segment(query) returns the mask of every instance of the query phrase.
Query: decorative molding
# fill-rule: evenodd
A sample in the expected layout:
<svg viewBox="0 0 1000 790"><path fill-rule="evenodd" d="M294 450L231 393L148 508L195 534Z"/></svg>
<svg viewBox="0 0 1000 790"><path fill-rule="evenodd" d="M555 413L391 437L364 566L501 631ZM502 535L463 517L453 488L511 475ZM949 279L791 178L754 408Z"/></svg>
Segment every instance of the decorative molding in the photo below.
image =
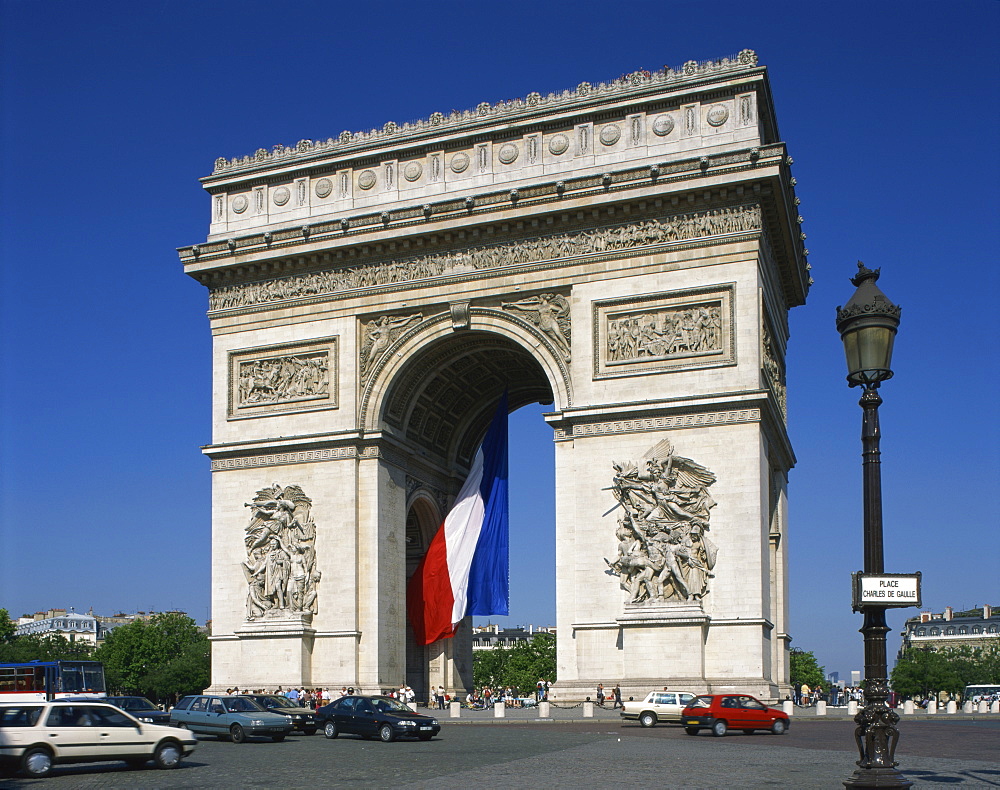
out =
<svg viewBox="0 0 1000 790"><path fill-rule="evenodd" d="M295 412L337 408L337 381L339 336L333 336L309 341L229 351L228 419L267 416Z"/></svg>
<svg viewBox="0 0 1000 790"><path fill-rule="evenodd" d="M745 49L735 56L697 63L691 60L678 69L666 68L655 72L637 71L614 80L593 85L586 82L580 84L575 91L564 91L541 96L535 92L525 98L493 103L482 102L475 110L455 111L449 114L434 113L429 118L399 125L390 121L381 128L363 132L344 131L336 138L315 141L303 139L294 146L275 145L271 151L261 148L251 155L229 159L222 157L216 159L213 174L265 167L291 160L313 157L330 152L362 149L430 132L450 131L454 128L474 127L489 123L595 103L640 95L710 76L718 76L758 68L758 58L753 50Z"/></svg>
<svg viewBox="0 0 1000 790"><path fill-rule="evenodd" d="M646 248L658 245L739 232L760 232L762 225L761 208L753 203L699 212L673 215L664 218L527 239L507 244L467 248L459 251L426 255L359 265L355 267L308 273L258 282L212 287L209 297L209 310L231 309L297 298L450 275L477 270L489 270L615 251Z"/></svg>
<svg viewBox="0 0 1000 790"><path fill-rule="evenodd" d="M760 409L756 408L743 409L714 412L699 412L691 414L668 415L652 417L643 417L575 423L565 428L555 427L556 440L566 440L587 437L681 429L760 422L762 417Z"/></svg>
<svg viewBox="0 0 1000 790"><path fill-rule="evenodd" d="M735 283L715 286L593 302L594 360L594 379L640 374L666 372L736 364L735 319Z"/></svg>
<svg viewBox="0 0 1000 790"><path fill-rule="evenodd" d="M356 446L343 446L311 450L260 454L226 458L211 459L211 472L288 465L293 464L321 462L335 460L355 459L360 456Z"/></svg>

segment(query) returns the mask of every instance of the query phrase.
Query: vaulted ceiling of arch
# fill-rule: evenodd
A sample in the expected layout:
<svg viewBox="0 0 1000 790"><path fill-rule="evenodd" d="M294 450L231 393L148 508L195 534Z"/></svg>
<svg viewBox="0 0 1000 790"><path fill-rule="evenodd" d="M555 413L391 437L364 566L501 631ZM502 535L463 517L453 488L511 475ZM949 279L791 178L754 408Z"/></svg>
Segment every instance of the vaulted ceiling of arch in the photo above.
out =
<svg viewBox="0 0 1000 790"><path fill-rule="evenodd" d="M485 432L504 388L508 388L510 411L531 403L552 403L552 392L542 368L527 351L506 338L485 333L460 332L417 355L401 373L387 400L384 415L385 421L401 432L414 446L431 452L450 465L456 462L466 467Z"/></svg>

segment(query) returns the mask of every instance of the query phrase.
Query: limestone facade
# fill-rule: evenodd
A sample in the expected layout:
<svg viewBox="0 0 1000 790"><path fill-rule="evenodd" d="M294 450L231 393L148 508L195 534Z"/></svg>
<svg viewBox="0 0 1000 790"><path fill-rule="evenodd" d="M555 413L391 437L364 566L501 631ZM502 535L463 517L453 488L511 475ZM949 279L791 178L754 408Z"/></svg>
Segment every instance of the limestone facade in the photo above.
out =
<svg viewBox="0 0 1000 790"><path fill-rule="evenodd" d="M766 71L748 50L733 58L632 75L610 82L426 119L218 162L203 181L211 211L208 239L178 251L186 272L207 286L214 358L212 463L213 485L213 687L298 685L375 690L406 682L419 691L440 684L453 691L471 686L471 628L423 650L413 646L405 621L406 581L457 491L501 391L509 387L511 408L543 402L556 446L557 699L583 698L601 681L637 694L665 684L694 691L739 689L775 700L787 691L786 482L794 459L786 431L784 369L788 309L803 303L810 283L789 157L777 131ZM712 473L710 518L693 518L683 502L696 495L664 472L661 509L634 515L647 531L632 543L656 586L669 576L650 541L677 557L683 575L707 574L705 595L631 601L609 564L619 545L613 462L632 462L641 471L666 438L676 455ZM263 506L263 524L252 525L256 492L296 485L308 498L314 539L279 500ZM317 596L309 610L260 591L305 589L304 573ZM717 548L709 566L690 549L692 536ZM251 587L265 606L247 609Z"/></svg>

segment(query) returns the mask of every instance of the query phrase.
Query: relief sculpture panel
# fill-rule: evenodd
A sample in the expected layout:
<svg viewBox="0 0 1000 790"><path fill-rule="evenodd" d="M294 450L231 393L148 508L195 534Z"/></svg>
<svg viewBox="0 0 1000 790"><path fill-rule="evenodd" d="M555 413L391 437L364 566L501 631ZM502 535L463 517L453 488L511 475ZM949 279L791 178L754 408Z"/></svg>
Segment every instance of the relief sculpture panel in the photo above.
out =
<svg viewBox="0 0 1000 790"><path fill-rule="evenodd" d="M708 366L735 364L733 297L733 287L729 284L712 289L689 290L594 302L595 362L595 378L656 372Z"/></svg>
<svg viewBox="0 0 1000 790"><path fill-rule="evenodd" d="M230 352L229 415L230 419L336 407L336 365L337 337L302 344L274 346Z"/></svg>
<svg viewBox="0 0 1000 790"><path fill-rule="evenodd" d="M698 602L708 593L719 550L708 537L710 512L716 504L707 490L716 482L716 475L693 460L675 454L670 440L663 440L649 453L643 467L633 461L613 462L614 473L611 491L623 511L616 530L618 549L614 560L605 559L608 574L617 575L630 605L669 602Z"/></svg>
<svg viewBox="0 0 1000 790"><path fill-rule="evenodd" d="M317 612L317 588L322 576L316 568L315 540L316 528L311 513L312 500L296 485L282 487L277 484L258 491L252 502L244 504L251 509L251 521L245 530L246 559L241 565L248 586L246 620L310 617Z"/></svg>

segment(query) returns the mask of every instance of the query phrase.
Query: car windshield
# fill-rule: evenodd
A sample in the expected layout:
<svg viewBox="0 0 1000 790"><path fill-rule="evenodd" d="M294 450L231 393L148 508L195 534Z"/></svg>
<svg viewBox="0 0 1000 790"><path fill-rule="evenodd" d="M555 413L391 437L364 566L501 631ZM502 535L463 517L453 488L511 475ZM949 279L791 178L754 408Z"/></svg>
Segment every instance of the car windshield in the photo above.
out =
<svg viewBox="0 0 1000 790"><path fill-rule="evenodd" d="M159 710L150 701L144 698L126 698L116 702L111 702L125 710L130 711Z"/></svg>
<svg viewBox="0 0 1000 790"><path fill-rule="evenodd" d="M696 698L689 703L689 707L698 708L710 708L712 703L713 698L710 696L701 696Z"/></svg>
<svg viewBox="0 0 1000 790"><path fill-rule="evenodd" d="M253 700L245 697L233 697L224 700L225 709L230 712L263 712L264 710L260 705Z"/></svg>
<svg viewBox="0 0 1000 790"><path fill-rule="evenodd" d="M399 711L412 712L411 708L394 699L386 697L378 697L371 700L372 705L378 710L383 711Z"/></svg>
<svg viewBox="0 0 1000 790"><path fill-rule="evenodd" d="M259 699L262 704L274 707L291 708L296 708L300 705L285 697L279 696L270 696Z"/></svg>

